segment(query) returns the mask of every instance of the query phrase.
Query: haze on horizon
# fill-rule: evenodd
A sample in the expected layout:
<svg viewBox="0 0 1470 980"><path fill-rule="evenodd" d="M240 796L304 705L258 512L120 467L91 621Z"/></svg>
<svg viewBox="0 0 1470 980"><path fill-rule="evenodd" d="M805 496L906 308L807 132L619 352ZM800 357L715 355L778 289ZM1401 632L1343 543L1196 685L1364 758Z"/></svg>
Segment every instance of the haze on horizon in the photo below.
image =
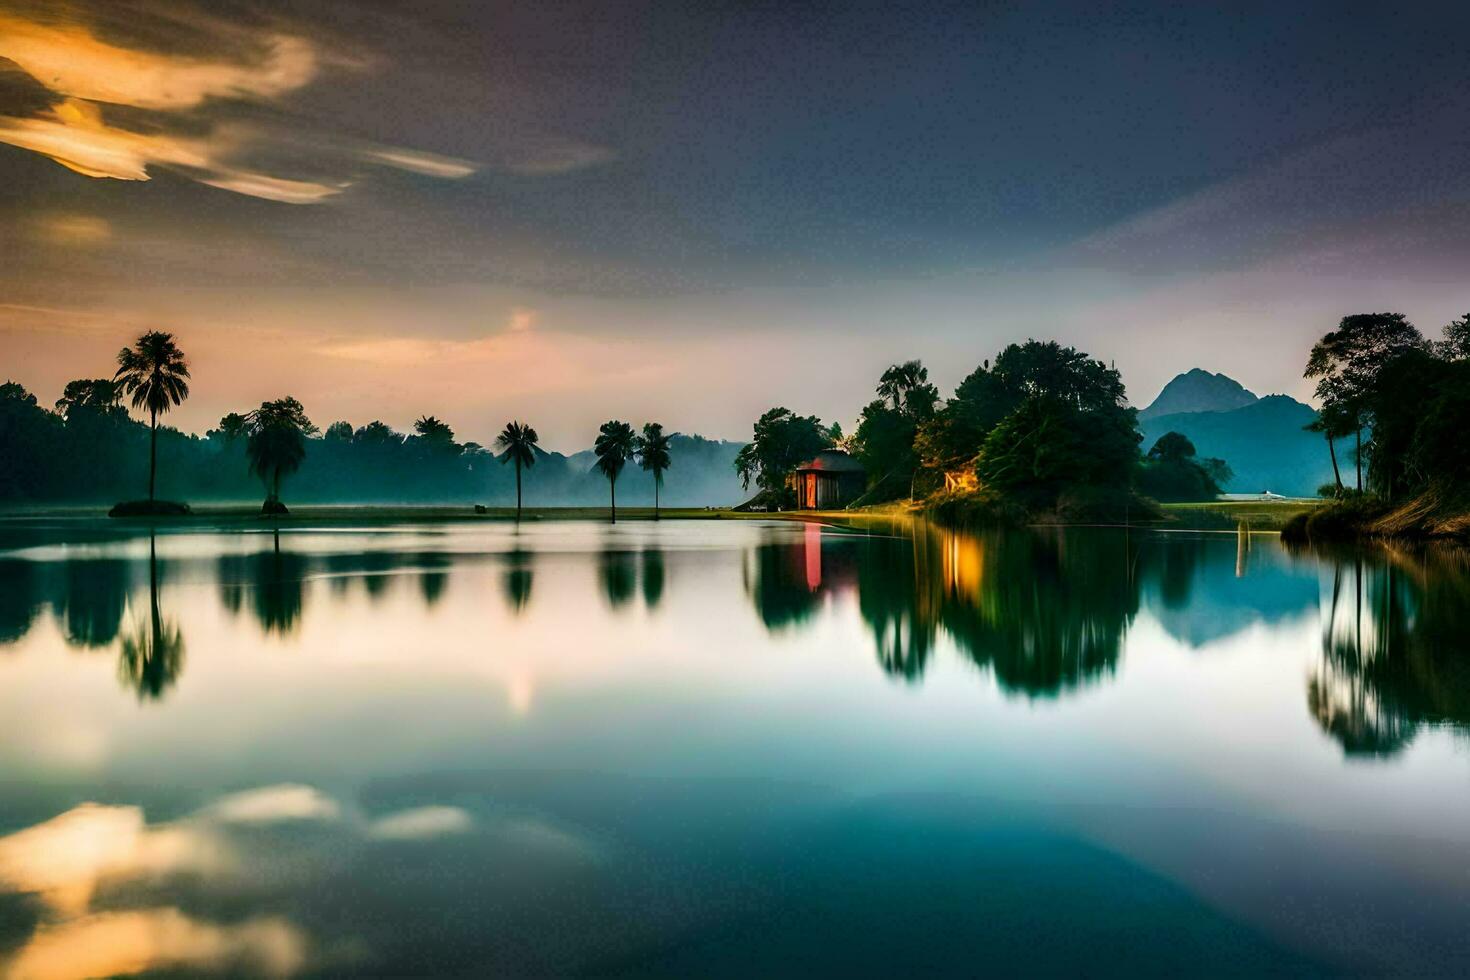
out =
<svg viewBox="0 0 1470 980"><path fill-rule="evenodd" d="M242 2L0 2L0 371L51 403L69 378L109 375L116 350L146 328L174 331L192 358L195 394L169 421L193 432L268 398L296 395L316 422L384 420L401 429L426 412L485 444L508 417L533 420L549 449L581 450L605 418L658 419L674 430L742 440L759 412L776 403L850 425L887 363L921 357L944 392L1005 344L1032 336L1068 342L1117 365L1140 407L1174 375L1196 366L1229 375L1257 393L1310 394L1300 372L1310 343L1346 312L1402 310L1429 335L1470 308L1463 272L1470 261L1470 63L1462 54L1470 13L1463 5L1249 5L1226 11L1158 4L1102 11L1092 4L847 5L491 4L265 0Z"/></svg>

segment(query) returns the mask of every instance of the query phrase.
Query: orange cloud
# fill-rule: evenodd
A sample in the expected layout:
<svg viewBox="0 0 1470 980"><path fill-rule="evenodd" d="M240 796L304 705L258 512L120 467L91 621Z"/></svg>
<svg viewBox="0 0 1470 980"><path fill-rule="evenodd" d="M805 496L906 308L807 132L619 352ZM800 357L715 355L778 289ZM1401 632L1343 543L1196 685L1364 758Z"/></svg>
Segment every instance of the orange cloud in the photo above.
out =
<svg viewBox="0 0 1470 980"><path fill-rule="evenodd" d="M311 43L302 38L272 34L263 39L264 56L256 65L195 59L125 48L102 41L81 26L40 24L0 14L0 53L57 93L73 98L151 109L178 109L195 107L210 98L278 97L308 84L318 73L319 54Z"/></svg>
<svg viewBox="0 0 1470 980"><path fill-rule="evenodd" d="M243 99L276 100L314 81L325 56L312 42L300 37L271 33L248 39L263 54L254 61L231 62L126 48L101 40L82 26L43 24L0 14L0 57L8 58L63 101L29 117L0 116L0 142L37 152L87 177L148 181L150 167L170 168L204 184L232 192L289 204L318 204L350 186L351 181L270 174L236 164L264 144L312 160L314 172L343 164L344 159L357 159L440 178L463 178L478 169L467 161L410 150L337 139L304 138L239 126L216 125L199 134L200 113L188 114L192 136L170 135L168 125L142 132L110 123L100 107L115 104L167 116L201 109L206 102ZM246 31L215 26L223 41L238 41Z"/></svg>

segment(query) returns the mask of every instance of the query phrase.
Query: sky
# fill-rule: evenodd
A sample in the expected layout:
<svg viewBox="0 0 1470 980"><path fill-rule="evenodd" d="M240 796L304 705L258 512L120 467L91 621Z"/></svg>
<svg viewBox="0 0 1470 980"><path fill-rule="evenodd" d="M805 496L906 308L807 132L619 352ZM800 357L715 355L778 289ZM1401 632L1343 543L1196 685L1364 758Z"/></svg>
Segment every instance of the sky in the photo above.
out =
<svg viewBox="0 0 1470 980"><path fill-rule="evenodd" d="M1295 4L899 3L532 3L347 0L0 0L0 371L51 403L69 378L110 376L117 350L146 329L173 331L191 359L195 390L171 421L201 433L226 413L294 394L316 422L383 420L401 429L429 413L484 444L513 416L536 425L548 449L580 450L608 417L740 440L760 411L777 404L850 426L888 363L921 357L944 392L1006 344L1034 337L1069 342L1120 368L1135 405L1146 405L1173 375L1197 366L1227 373L1258 393L1311 394L1301 372L1309 345L1346 313L1394 309L1432 334L1470 308L1470 67L1466 5Z"/></svg>

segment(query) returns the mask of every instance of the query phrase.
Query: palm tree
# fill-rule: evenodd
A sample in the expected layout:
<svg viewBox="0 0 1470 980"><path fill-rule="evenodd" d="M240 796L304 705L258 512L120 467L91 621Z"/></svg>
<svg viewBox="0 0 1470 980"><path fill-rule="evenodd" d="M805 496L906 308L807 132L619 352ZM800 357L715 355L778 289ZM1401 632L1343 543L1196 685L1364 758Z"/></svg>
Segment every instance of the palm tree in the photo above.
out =
<svg viewBox="0 0 1470 980"><path fill-rule="evenodd" d="M517 520L521 518L522 498L522 469L534 466L536 459L535 451L539 438L535 429L517 421L510 421L496 439L496 447L501 451L500 460L502 464L513 462L515 466L516 478L517 504L516 512Z"/></svg>
<svg viewBox="0 0 1470 980"><path fill-rule="evenodd" d="M113 380L121 383L123 392L131 396L131 403L134 408L147 408L150 416L150 458L148 499L150 504L155 500L157 416L180 404L188 397L190 372L184 355L175 342L172 333L151 331L138 338L132 347L122 349L117 356L118 368Z"/></svg>
<svg viewBox="0 0 1470 980"><path fill-rule="evenodd" d="M635 435L631 426L625 422L614 420L602 424L594 446L594 451L597 457L596 468L609 479L611 498L611 523L616 523L616 508L615 483L622 470L635 451Z"/></svg>
<svg viewBox="0 0 1470 980"><path fill-rule="evenodd" d="M658 423L644 423L642 435L635 440L635 449L641 469L653 473L655 488L655 519L659 519L659 492L663 479L663 472L671 466L670 445L671 436L664 433L662 425Z"/></svg>
<svg viewBox="0 0 1470 980"><path fill-rule="evenodd" d="M306 416L302 405L291 396L278 400L264 403L257 409L245 416L248 428L247 452L251 472L267 483L268 497L262 509L262 513L284 513L286 508L279 502L281 478L298 470L305 457L305 437L318 431Z"/></svg>
<svg viewBox="0 0 1470 980"><path fill-rule="evenodd" d="M891 401L894 409L898 411L904 411L909 393L927 383L928 377L927 369L916 359L900 364L890 366L881 376L876 390L880 396Z"/></svg>

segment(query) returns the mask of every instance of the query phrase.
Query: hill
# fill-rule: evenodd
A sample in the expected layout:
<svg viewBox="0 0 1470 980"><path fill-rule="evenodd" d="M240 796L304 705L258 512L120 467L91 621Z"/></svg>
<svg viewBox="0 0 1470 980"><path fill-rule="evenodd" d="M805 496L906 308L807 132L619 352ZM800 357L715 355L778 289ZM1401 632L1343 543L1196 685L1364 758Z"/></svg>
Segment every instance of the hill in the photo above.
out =
<svg viewBox="0 0 1470 980"><path fill-rule="evenodd" d="M1234 473L1234 479L1224 489L1229 492L1256 493L1267 490L1290 496L1315 496L1317 487L1332 480L1331 462L1322 436L1302 430L1317 417L1313 408L1284 395L1270 395L1233 410L1180 412L1139 418L1145 450L1164 433L1175 430L1190 438L1201 456L1224 458Z"/></svg>
<svg viewBox="0 0 1470 980"><path fill-rule="evenodd" d="M1207 412L1227 412L1254 404L1260 399L1228 376L1195 368L1172 379L1149 406L1139 412L1140 421L1171 414Z"/></svg>

